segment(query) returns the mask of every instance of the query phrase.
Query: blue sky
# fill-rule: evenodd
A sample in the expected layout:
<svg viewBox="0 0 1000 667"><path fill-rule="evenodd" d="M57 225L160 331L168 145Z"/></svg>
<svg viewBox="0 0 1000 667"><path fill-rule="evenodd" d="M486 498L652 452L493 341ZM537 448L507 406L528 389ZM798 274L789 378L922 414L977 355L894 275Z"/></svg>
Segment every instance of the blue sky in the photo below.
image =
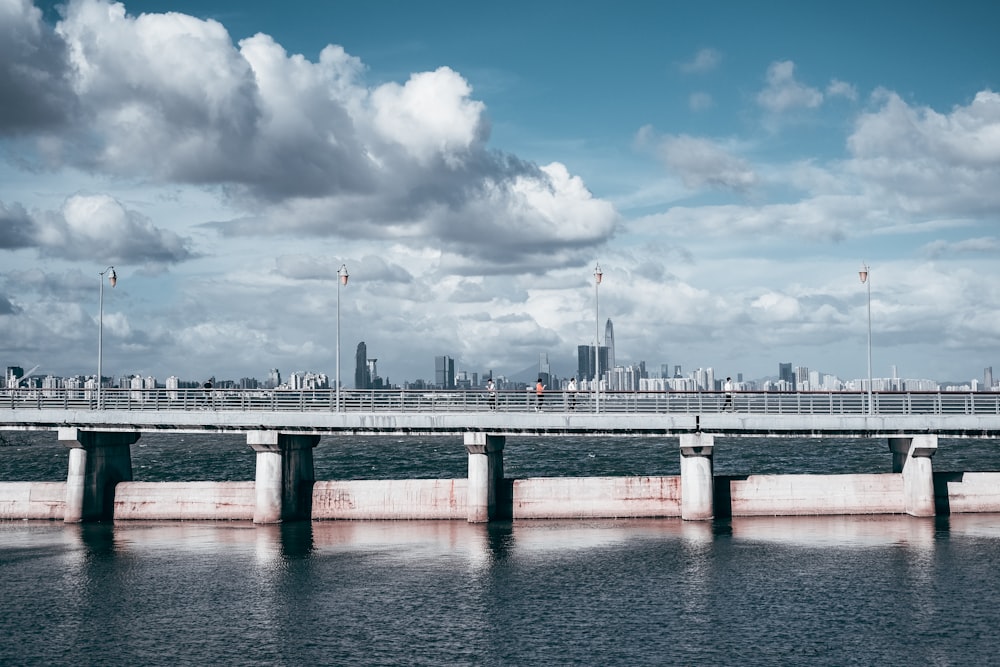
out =
<svg viewBox="0 0 1000 667"><path fill-rule="evenodd" d="M873 374L953 380L981 379L983 366L999 365L1000 52L995 35L1000 6L979 2L634 2L465 3L461 2L69 2L64 6L0 0L0 362L60 374L94 372L96 349L98 271L114 263L120 285L105 294L105 371L186 378L264 376L269 368L334 373L337 266L347 264L352 280L341 293L342 375L353 377L353 350L360 339L391 381L433 377L433 356L447 353L467 372L513 373L536 363L544 352L558 371L574 372L576 346L594 339L593 266L603 267L600 320L614 319L618 360L762 377L787 361L851 379L866 375L866 301L856 272L864 260L872 266Z"/></svg>

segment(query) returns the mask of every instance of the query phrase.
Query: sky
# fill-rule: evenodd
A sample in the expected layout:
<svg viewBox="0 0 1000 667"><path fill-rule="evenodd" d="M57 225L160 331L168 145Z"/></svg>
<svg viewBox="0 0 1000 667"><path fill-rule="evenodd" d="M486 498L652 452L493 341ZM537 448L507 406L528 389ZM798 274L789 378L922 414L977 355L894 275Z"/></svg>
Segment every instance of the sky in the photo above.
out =
<svg viewBox="0 0 1000 667"><path fill-rule="evenodd" d="M510 376L536 367L542 353L560 376L575 374L577 345L591 345L609 317L614 323L617 363L704 369L748 379L775 376L782 361L851 379L867 376L869 292L873 376L967 381L1000 364L1000 14L1000 2L911 2L573 1L474 3L454 0L286 2L71 0L64 4L0 0L0 363L56 375L95 374L101 323L104 375L264 380L269 369L335 374L339 328L342 380L352 387L356 345L363 340L379 374L394 383L434 377L434 356L449 355L461 371ZM99 276L111 265L119 278L113 289ZM868 285L858 279L863 263L871 267ZM351 278L338 288L341 265Z"/></svg>

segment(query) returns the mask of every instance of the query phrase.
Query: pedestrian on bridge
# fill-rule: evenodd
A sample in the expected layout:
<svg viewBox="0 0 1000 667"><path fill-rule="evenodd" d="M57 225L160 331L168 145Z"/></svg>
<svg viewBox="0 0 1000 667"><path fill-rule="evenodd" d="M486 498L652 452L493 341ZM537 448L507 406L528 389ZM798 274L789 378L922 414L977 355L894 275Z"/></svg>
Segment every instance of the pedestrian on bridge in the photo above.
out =
<svg viewBox="0 0 1000 667"><path fill-rule="evenodd" d="M542 379L538 377L535 388L536 398L536 411L541 411L543 406L545 385L543 383Z"/></svg>
<svg viewBox="0 0 1000 667"><path fill-rule="evenodd" d="M568 398L570 410L575 410L576 400L576 393L578 389L578 388L575 378L571 378L567 385Z"/></svg>
<svg viewBox="0 0 1000 667"><path fill-rule="evenodd" d="M492 378L488 378L485 388L487 392L488 396L489 407L492 411L496 409L497 401L497 391L496 386Z"/></svg>
<svg viewBox="0 0 1000 667"><path fill-rule="evenodd" d="M724 411L733 411L733 390L734 386L731 377L727 377L724 386L725 395L724 406Z"/></svg>

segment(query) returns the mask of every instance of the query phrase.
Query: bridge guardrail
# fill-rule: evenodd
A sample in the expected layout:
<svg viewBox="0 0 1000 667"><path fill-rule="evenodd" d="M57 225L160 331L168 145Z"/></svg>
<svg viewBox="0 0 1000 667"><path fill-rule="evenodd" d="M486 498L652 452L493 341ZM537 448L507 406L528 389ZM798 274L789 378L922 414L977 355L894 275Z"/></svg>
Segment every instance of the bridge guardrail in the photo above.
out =
<svg viewBox="0 0 1000 667"><path fill-rule="evenodd" d="M123 410L129 411L188 410L291 412L441 413L456 412L595 412L595 395L590 392L546 391L540 403L533 391L498 391L494 397L479 390L341 390L339 406L335 390L153 389L125 389L101 388L101 406L97 405L97 391L90 389L20 389L0 390L0 409ZM601 413L640 414L699 414L729 412L755 415L865 415L868 411L868 395L864 392L770 392L744 391L732 392L730 401L726 392L601 391L599 407ZM1000 415L1000 392L874 392L872 396L872 415Z"/></svg>

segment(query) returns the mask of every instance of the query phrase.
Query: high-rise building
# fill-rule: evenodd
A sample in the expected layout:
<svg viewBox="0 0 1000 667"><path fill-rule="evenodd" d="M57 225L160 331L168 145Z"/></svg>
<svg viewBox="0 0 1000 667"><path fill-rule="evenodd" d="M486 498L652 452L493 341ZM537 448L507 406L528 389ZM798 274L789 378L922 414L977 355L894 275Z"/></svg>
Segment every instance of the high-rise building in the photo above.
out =
<svg viewBox="0 0 1000 667"><path fill-rule="evenodd" d="M787 383L790 388L794 389L795 383L795 377L792 368L792 362L786 363L779 363L779 381Z"/></svg>
<svg viewBox="0 0 1000 667"><path fill-rule="evenodd" d="M442 389L455 389L455 375L454 360L447 356L435 356L435 385Z"/></svg>
<svg viewBox="0 0 1000 667"><path fill-rule="evenodd" d="M796 372L795 377L796 381L795 385L795 389L799 391L809 391L809 367L801 366L796 368Z"/></svg>
<svg viewBox="0 0 1000 667"><path fill-rule="evenodd" d="M24 371L22 367L14 366L10 366L6 368L5 379L5 387L10 388L16 387L20 379L24 377Z"/></svg>
<svg viewBox="0 0 1000 667"><path fill-rule="evenodd" d="M594 346L588 345L578 345L578 354L577 379L581 381L588 381L593 380L595 373L595 355ZM610 369L608 348L604 346L598 347L598 355L600 364L601 376L604 377Z"/></svg>
<svg viewBox="0 0 1000 667"><path fill-rule="evenodd" d="M609 317L606 322L605 333L605 345L608 351L607 363L608 362L607 370L613 370L616 366L616 362L614 342L614 334L612 321Z"/></svg>
<svg viewBox="0 0 1000 667"><path fill-rule="evenodd" d="M991 391L993 386L993 374L992 367L986 367L984 370L984 389L987 391Z"/></svg>
<svg viewBox="0 0 1000 667"><path fill-rule="evenodd" d="M270 369L267 382L267 388L274 388L280 386L281 382L281 375L279 369L273 368L275 369Z"/></svg>
<svg viewBox="0 0 1000 667"><path fill-rule="evenodd" d="M540 353L539 357L538 378L540 378L545 386L550 387L553 385L550 367L547 355L547 353Z"/></svg>
<svg viewBox="0 0 1000 667"><path fill-rule="evenodd" d="M368 363L366 343L363 341L358 343L356 350L356 362L354 386L357 389L372 389L372 375L370 371Z"/></svg>

